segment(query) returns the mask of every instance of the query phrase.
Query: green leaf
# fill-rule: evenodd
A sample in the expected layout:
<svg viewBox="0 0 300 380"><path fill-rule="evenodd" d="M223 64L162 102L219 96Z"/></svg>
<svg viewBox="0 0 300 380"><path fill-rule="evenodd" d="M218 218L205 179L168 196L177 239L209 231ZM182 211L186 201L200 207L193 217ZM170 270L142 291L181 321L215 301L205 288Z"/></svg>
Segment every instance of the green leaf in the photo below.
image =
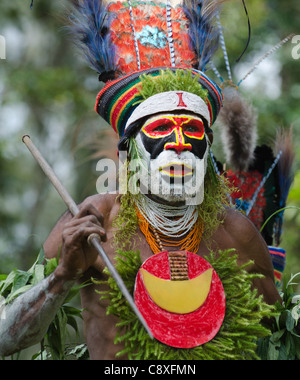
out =
<svg viewBox="0 0 300 380"><path fill-rule="evenodd" d="M18 270L17 269L16 274L13 282L12 293L13 293L17 290L26 285L27 285L28 282L32 275L29 273L24 271Z"/></svg>
<svg viewBox="0 0 300 380"><path fill-rule="evenodd" d="M71 351L70 349L69 355L74 355L78 360L83 359L88 356L88 352L86 344L82 344L75 346Z"/></svg>
<svg viewBox="0 0 300 380"><path fill-rule="evenodd" d="M33 285L24 285L24 286L18 289L14 292L12 292L8 295L6 299L6 303L8 303L12 302L15 298L24 293L33 287L31 286Z"/></svg>
<svg viewBox="0 0 300 380"><path fill-rule="evenodd" d="M88 281L82 284L73 286L70 291L67 297L66 298L65 303L67 303L69 302L79 293L80 289L81 289L87 286L91 285L90 281Z"/></svg>
<svg viewBox="0 0 300 380"><path fill-rule="evenodd" d="M78 325L76 319L72 316L68 316L67 320L67 324L73 328L77 335L79 332L79 330Z"/></svg>
<svg viewBox="0 0 300 380"><path fill-rule="evenodd" d="M0 292L4 297L7 295L5 295L7 291L11 290L11 289L13 285L16 274L17 269L14 269L14 270L10 272L4 281L0 285Z"/></svg>
<svg viewBox="0 0 300 380"><path fill-rule="evenodd" d="M283 344L281 344L279 348L278 355L277 361L278 360L287 360L288 357L285 345Z"/></svg>
<svg viewBox="0 0 300 380"><path fill-rule="evenodd" d="M44 265L40 264L36 264L34 269L33 280L32 284L35 285L40 282L45 278L44 271Z"/></svg>
<svg viewBox="0 0 300 380"><path fill-rule="evenodd" d="M300 210L300 208L296 206L288 206L283 208L282 208L273 213L264 223L260 229L260 232L262 232L262 231L265 227L268 222L269 222L271 218L275 216L277 214L288 209L296 209Z"/></svg>
<svg viewBox="0 0 300 380"><path fill-rule="evenodd" d="M287 310L286 313L286 329L290 332L292 332L295 326L295 322L294 318L293 318L290 310Z"/></svg>
<svg viewBox="0 0 300 380"><path fill-rule="evenodd" d="M53 258L48 260L47 261L45 265L45 275L46 277L50 275L52 273L53 273L56 268L58 264L58 262L57 258Z"/></svg>
<svg viewBox="0 0 300 380"><path fill-rule="evenodd" d="M268 360L277 360L279 355L279 350L277 349L281 346L277 344L275 344L270 340L269 344L268 353Z"/></svg>
<svg viewBox="0 0 300 380"><path fill-rule="evenodd" d="M6 280L7 276L6 274L0 274L0 285L1 283L1 282Z"/></svg>
<svg viewBox="0 0 300 380"><path fill-rule="evenodd" d="M279 331L278 331L272 334L271 339L270 337L270 341L274 343L274 344L278 344L278 343L283 335L284 335L285 331L284 329Z"/></svg>

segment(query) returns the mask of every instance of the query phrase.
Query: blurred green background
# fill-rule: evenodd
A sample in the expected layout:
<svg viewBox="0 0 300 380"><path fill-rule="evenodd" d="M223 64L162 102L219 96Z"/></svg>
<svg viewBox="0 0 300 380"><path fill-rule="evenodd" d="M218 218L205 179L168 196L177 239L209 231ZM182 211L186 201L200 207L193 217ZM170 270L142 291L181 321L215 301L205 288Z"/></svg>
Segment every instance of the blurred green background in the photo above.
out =
<svg viewBox="0 0 300 380"><path fill-rule="evenodd" d="M69 3L65 1L35 0L33 9L30 9L30 0L1 0L0 10L0 35L4 36L6 43L6 59L0 59L0 273L8 273L15 267L26 270L31 266L49 232L65 209L64 204L43 174L21 140L23 134L29 134L56 172L77 203L87 196L96 193L96 181L99 175L96 170L96 163L101 156L116 159L116 139L110 128L93 110L97 93L102 87L97 78L97 74L89 68L73 45L64 27ZM258 109L258 142L272 145L278 128L293 126L296 151L295 180L287 204L300 207L300 112L299 108L300 94L300 60L292 56L293 49L300 57L300 36L298 46L290 41L285 46L270 57L240 86L240 92ZM277 0L247 0L247 4L252 30L250 46L240 62L236 63L246 44L248 33L247 19L241 1L234 0L224 5L222 21L232 71L235 83L239 81L257 59L290 33L300 34L299 20L300 10L300 0L281 1ZM286 211L282 241L282 247L287 250L287 274L300 272L300 211L291 209ZM226 79L226 72L221 54L217 54L215 64ZM215 153L220 160L223 156L221 142L216 138ZM219 136L217 125L215 136Z"/></svg>

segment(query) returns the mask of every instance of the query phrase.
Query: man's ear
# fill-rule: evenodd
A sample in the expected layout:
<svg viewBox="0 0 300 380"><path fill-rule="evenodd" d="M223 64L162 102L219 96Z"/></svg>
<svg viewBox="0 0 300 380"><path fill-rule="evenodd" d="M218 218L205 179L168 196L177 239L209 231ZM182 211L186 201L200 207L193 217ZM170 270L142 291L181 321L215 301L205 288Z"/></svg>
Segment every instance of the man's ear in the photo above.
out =
<svg viewBox="0 0 300 380"><path fill-rule="evenodd" d="M213 141L213 133L212 132L208 132L207 135L208 138L210 142L210 145L212 145Z"/></svg>

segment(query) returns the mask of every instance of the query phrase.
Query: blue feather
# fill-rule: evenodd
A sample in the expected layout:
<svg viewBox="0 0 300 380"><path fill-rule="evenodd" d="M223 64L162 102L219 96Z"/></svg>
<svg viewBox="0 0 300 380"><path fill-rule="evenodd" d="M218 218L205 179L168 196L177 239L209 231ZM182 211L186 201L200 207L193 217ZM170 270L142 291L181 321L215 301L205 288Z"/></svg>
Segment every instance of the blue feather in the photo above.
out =
<svg viewBox="0 0 300 380"><path fill-rule="evenodd" d="M110 19L108 15L107 8L103 0L83 0L77 2L75 6L75 11L70 16L71 25L69 29L74 36L75 43L81 48L86 59L92 69L103 75L105 73L115 72L116 68L116 58L115 49L111 41L109 31Z"/></svg>
<svg viewBox="0 0 300 380"><path fill-rule="evenodd" d="M292 129L286 131L282 131L278 133L276 141L276 149L280 154L280 158L278 164L278 171L279 197L278 201L279 205L279 210L286 207L287 200L291 186L293 182L294 178L294 173L293 166L295 158L295 152L293 144L293 140ZM284 211L283 211L278 214L276 218L275 235L276 244L279 245L280 241L280 237L282 232L282 228Z"/></svg>
<svg viewBox="0 0 300 380"><path fill-rule="evenodd" d="M198 65L197 69L201 71L205 71L207 65L210 61L213 55L219 47L219 33L218 29L215 25L215 21L219 11L219 1L213 2L210 0L184 0L183 7L186 16L189 22L189 34L191 46L197 54L198 61Z"/></svg>
<svg viewBox="0 0 300 380"><path fill-rule="evenodd" d="M276 144L276 150L282 153L278 165L279 182L280 192L280 206L285 207L289 192L294 178L293 165L295 158L295 153L293 143L292 129L278 133Z"/></svg>

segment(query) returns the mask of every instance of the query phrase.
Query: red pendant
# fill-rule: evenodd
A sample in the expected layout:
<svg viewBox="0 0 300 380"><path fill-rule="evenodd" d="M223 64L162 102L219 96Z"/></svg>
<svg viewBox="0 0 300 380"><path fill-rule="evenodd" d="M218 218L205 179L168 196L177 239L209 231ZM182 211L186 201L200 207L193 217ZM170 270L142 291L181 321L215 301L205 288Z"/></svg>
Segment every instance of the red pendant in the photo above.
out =
<svg viewBox="0 0 300 380"><path fill-rule="evenodd" d="M202 345L215 337L223 322L225 314L225 295L223 286L216 272L206 260L193 253L186 251L169 252L165 251L151 257L144 262L137 275L135 287L135 303L146 321L155 338L161 342L170 346L180 348L190 348Z"/></svg>

